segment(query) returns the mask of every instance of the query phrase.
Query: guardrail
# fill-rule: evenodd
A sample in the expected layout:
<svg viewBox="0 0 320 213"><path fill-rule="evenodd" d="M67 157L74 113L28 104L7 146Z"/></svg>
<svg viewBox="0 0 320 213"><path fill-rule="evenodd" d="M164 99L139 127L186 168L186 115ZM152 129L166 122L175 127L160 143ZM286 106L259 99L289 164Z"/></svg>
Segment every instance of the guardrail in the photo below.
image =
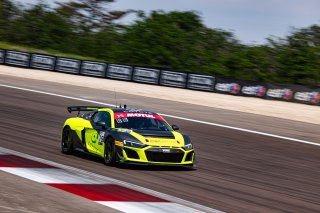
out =
<svg viewBox="0 0 320 213"><path fill-rule="evenodd" d="M315 105L320 105L320 87L313 88L297 85L290 85L274 84L252 81L242 81L234 79L222 78L218 76L194 74L194 73L179 72L171 70L127 65L93 61L84 61L76 59L55 56L35 53L31 53L16 51L0 49L0 64L53 71L74 74L89 76L122 80L173 87L212 92L242 96L248 96L260 98L287 101Z"/></svg>

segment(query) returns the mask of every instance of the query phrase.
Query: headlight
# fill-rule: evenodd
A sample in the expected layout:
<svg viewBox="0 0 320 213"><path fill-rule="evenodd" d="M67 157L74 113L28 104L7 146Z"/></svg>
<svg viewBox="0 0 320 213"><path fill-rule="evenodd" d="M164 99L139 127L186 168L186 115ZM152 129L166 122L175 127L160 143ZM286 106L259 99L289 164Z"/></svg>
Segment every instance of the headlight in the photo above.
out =
<svg viewBox="0 0 320 213"><path fill-rule="evenodd" d="M193 147L193 145L191 143L186 145L182 148L186 150L191 150Z"/></svg>
<svg viewBox="0 0 320 213"><path fill-rule="evenodd" d="M183 149L187 151L188 150L189 150L193 149L193 145L189 137L185 135L183 135L184 139L184 142L185 146L184 144Z"/></svg>
<svg viewBox="0 0 320 213"><path fill-rule="evenodd" d="M140 142L136 141L134 141L124 140L123 142L125 146L128 146L136 148L142 148L146 146L146 145Z"/></svg>

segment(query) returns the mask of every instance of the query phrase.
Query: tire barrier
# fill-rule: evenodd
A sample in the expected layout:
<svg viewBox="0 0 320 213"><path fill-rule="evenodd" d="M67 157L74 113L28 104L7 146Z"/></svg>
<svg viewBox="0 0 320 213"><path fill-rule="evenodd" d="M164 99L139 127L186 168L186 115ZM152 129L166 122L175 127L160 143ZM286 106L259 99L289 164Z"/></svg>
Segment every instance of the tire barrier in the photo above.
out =
<svg viewBox="0 0 320 213"><path fill-rule="evenodd" d="M294 85L272 84L263 82L249 81L245 81L215 76L173 71L171 70L148 67L139 67L123 64L117 64L94 61L81 60L70 58L58 57L50 55L0 49L0 64L53 71L88 76L121 80L158 85L196 90L241 96L247 96L275 100L315 105L320 105L320 87L310 87L298 85Z"/></svg>

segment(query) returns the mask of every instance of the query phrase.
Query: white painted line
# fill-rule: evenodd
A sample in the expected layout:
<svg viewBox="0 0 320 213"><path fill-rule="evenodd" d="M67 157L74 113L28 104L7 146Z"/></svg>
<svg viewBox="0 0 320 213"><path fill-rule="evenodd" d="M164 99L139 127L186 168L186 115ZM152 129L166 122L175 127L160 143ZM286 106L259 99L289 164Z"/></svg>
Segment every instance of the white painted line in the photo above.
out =
<svg viewBox="0 0 320 213"><path fill-rule="evenodd" d="M0 167L0 170L6 172L34 181L41 183L52 184L50 183L65 184L100 184L111 183L106 181L100 181L102 180L95 178L90 177L92 176L82 174L74 173L65 170L54 168L26 168L6 167Z"/></svg>
<svg viewBox="0 0 320 213"><path fill-rule="evenodd" d="M292 141L311 145L320 146L320 143L293 138L284 136L257 131L242 128L225 125L221 124L203 121L187 118L171 115L167 114L159 113L160 115L172 118L188 121L207 125L215 126L219 127L224 128L251 133L265 136L277 138ZM115 107L115 105L107 103L90 100L81 98L63 95L47 92L36 90L19 87L2 84L0 84L0 86L8 88L16 89L31 92L59 97L69 99L87 102L111 107Z"/></svg>
<svg viewBox="0 0 320 213"><path fill-rule="evenodd" d="M130 202L100 201L95 201L98 203L112 208L126 213L138 212L141 213L176 213L180 212L187 213L198 213L203 212L178 204L174 203L162 202Z"/></svg>
<svg viewBox="0 0 320 213"><path fill-rule="evenodd" d="M204 124L214 126L230 129L240 131L256 134L272 137L281 139L293 141L308 144L318 146L320 146L320 143L313 142L299 139L283 136L257 131L241 128L231 126L220 124L202 121L193 119L185 118L177 116L170 115L164 114L160 114L164 116L165 116L182 120Z"/></svg>
<svg viewBox="0 0 320 213"><path fill-rule="evenodd" d="M0 150L0 155L7 155L7 153L3 151Z"/></svg>
<svg viewBox="0 0 320 213"><path fill-rule="evenodd" d="M61 164L51 161L36 157L26 154L12 150L1 147L0 148L0 152L4 152L8 154L16 155L21 157L36 161L46 164L72 172L74 172L80 175L84 175L89 176L92 178L96 178L102 181L120 185L128 188L142 192L148 194L176 203L196 209L206 212L218 213L222 213L221 211L208 207L179 198L169 195L162 193L149 189L133 184L101 175L87 171Z"/></svg>

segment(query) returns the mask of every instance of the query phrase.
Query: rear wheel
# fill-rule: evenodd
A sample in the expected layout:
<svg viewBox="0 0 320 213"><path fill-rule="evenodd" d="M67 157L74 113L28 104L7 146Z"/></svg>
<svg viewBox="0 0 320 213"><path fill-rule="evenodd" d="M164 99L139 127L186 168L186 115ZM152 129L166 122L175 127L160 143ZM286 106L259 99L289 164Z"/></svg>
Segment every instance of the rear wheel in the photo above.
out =
<svg viewBox="0 0 320 213"><path fill-rule="evenodd" d="M104 161L106 165L115 165L116 161L116 150L114 140L114 139L110 137L106 139L105 144L104 157Z"/></svg>
<svg viewBox="0 0 320 213"><path fill-rule="evenodd" d="M62 153L68 154L72 154L73 152L73 141L72 132L70 128L70 126L69 128L68 126L64 128L62 134L61 149Z"/></svg>

